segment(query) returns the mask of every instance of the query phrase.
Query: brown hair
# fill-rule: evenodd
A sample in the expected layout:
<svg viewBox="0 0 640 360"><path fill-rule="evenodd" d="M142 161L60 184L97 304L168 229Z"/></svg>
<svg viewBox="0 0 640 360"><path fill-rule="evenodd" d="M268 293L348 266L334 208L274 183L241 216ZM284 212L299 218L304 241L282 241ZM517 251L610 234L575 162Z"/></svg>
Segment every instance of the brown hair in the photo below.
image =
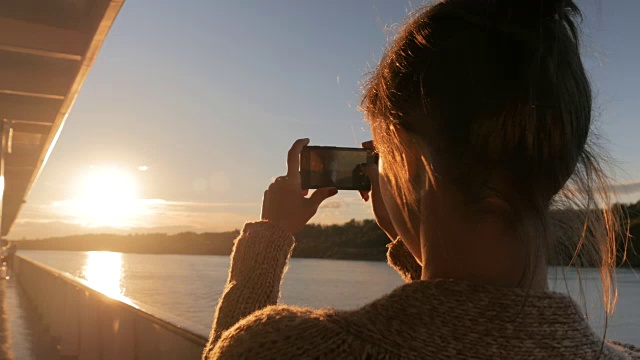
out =
<svg viewBox="0 0 640 360"><path fill-rule="evenodd" d="M614 276L618 219L610 205L608 180L601 168L599 158L602 153L593 144L591 87L580 57L578 28L573 20L582 16L573 0L445 0L434 5L421 7L412 13L400 29L366 84L361 106L375 136L376 147L388 165L390 185L405 212L416 211L418 192L426 186L435 186L444 181L462 193L470 209L479 215L499 216L516 227L521 241L531 248L529 271L540 261L561 264L566 249L573 252L573 264L577 266L596 266L600 268L607 312L612 312L615 302ZM422 155L422 182L409 177L407 157L417 147ZM552 212L551 208L571 208L569 212Z"/></svg>

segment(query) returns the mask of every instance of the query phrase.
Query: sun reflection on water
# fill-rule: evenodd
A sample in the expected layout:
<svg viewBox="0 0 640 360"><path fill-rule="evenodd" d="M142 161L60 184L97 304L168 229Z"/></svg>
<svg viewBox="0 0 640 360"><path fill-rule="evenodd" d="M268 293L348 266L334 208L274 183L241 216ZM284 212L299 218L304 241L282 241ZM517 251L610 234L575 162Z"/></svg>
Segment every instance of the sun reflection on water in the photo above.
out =
<svg viewBox="0 0 640 360"><path fill-rule="evenodd" d="M89 251L84 265L83 272L85 278L90 286L96 290L114 299L124 299L124 289L122 286L122 253L99 251Z"/></svg>

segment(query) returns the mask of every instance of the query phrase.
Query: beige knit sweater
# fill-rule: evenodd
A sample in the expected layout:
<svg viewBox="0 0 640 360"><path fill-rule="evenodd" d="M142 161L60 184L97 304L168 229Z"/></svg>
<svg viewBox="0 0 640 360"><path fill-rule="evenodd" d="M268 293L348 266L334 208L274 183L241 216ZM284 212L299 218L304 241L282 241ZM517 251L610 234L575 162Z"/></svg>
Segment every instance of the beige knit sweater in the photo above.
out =
<svg viewBox="0 0 640 360"><path fill-rule="evenodd" d="M294 244L294 237L278 226L267 222L247 223L234 245L228 282L218 305L209 342L204 353L204 359L484 359L593 359L598 357L616 359L640 359L640 348L602 340L594 333L574 302L564 295L551 292L526 292L522 290L475 285L452 280L420 281L420 267L400 240L390 244L388 254L389 262L409 283L357 310L347 311L328 309L317 310L288 306L276 306L279 295L279 287Z"/></svg>

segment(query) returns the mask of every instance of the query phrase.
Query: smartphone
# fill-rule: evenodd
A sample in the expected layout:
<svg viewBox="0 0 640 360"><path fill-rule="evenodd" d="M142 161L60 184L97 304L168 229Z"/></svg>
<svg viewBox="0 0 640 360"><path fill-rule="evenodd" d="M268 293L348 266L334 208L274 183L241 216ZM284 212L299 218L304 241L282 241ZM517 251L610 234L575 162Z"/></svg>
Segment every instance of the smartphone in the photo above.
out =
<svg viewBox="0 0 640 360"><path fill-rule="evenodd" d="M306 146L301 153L300 158L300 164L301 184L303 189L315 189L325 187L334 187L340 190L369 190L371 186L369 178L361 171L361 164L377 164L378 160L377 154L371 149L319 146Z"/></svg>

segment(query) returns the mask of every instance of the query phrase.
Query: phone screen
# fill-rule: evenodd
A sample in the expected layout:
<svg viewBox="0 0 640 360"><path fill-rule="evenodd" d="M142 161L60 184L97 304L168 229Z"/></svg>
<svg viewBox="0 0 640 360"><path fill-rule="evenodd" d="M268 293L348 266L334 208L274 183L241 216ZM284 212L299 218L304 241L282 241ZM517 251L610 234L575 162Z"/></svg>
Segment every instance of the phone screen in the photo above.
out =
<svg viewBox="0 0 640 360"><path fill-rule="evenodd" d="M362 171L360 165L365 164L373 164L377 163L377 155L370 149L352 148L325 147L317 146L306 146L301 153L301 164L300 168L302 184L302 189L315 189L325 187L335 187L342 190L366 190L370 189L370 182L368 178Z"/></svg>

